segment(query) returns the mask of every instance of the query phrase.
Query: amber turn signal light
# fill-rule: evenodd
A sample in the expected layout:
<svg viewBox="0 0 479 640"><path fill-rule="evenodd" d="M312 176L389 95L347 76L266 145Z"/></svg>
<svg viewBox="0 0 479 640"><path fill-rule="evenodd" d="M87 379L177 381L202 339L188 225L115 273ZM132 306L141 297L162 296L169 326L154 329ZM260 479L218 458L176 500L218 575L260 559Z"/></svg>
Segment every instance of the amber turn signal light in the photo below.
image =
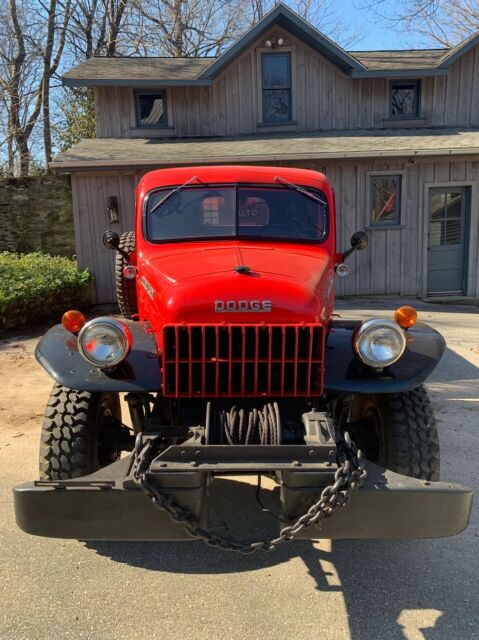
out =
<svg viewBox="0 0 479 640"><path fill-rule="evenodd" d="M62 319L62 324L64 328L70 332L75 334L79 332L86 322L86 318L80 311L76 310L69 310L63 314Z"/></svg>
<svg viewBox="0 0 479 640"><path fill-rule="evenodd" d="M409 328L416 324L418 315L416 309L411 306L406 305L397 309L394 316L396 323L400 326L405 329Z"/></svg>

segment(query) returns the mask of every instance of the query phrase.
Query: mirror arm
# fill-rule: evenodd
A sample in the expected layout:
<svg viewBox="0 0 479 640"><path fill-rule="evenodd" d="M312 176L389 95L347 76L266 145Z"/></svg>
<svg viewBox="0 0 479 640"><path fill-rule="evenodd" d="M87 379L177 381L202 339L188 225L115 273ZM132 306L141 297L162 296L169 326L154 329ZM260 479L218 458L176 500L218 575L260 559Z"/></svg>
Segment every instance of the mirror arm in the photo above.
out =
<svg viewBox="0 0 479 640"><path fill-rule="evenodd" d="M343 252L342 257L343 261L344 260L357 250L359 249L359 242L358 244Z"/></svg>

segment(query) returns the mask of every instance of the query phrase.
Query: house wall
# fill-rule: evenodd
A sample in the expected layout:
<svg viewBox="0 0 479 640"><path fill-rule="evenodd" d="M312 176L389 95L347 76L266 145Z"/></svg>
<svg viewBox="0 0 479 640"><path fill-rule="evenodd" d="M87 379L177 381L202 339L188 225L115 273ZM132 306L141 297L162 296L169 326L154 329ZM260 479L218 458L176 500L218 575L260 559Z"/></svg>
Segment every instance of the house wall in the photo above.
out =
<svg viewBox="0 0 479 640"><path fill-rule="evenodd" d="M326 59L290 34L274 28L273 32L284 37L285 43L281 50L291 50L293 67L292 72L293 118L296 125L267 128L259 126L261 119L259 54L264 48L264 41L272 34L267 34L219 75L211 87L171 87L167 89L168 112L170 128L164 130L136 129L133 89L126 87L96 87L95 92L98 137L204 136L264 133L271 130L286 131L387 128L392 124L388 121L389 103L389 80L381 78L367 79L350 79ZM421 115L427 127L479 125L479 47L475 47L453 65L448 77L422 78Z"/></svg>
<svg viewBox="0 0 479 640"><path fill-rule="evenodd" d="M324 171L336 190L338 225L337 240L338 250L350 247L350 237L356 230L367 229L370 237L369 247L365 251L355 253L347 259L352 272L349 277L337 281L337 295L388 295L421 296L425 294L427 259L427 185L431 183L470 186L472 194L468 270L468 294L479 297L478 251L479 211L476 188L479 177L479 161L446 161L439 159L425 162L402 160L387 163L370 161L334 163L308 162L295 165ZM114 253L103 248L101 236L108 227L119 233L133 229L134 213L134 191L142 171L121 173L73 174L72 181L77 250L80 267L89 267L96 279L97 302L111 302L115 300L113 272ZM367 207L368 172L403 172L403 213L400 227L392 229L370 229ZM107 199L115 195L119 200L120 224L110 225L107 213Z"/></svg>

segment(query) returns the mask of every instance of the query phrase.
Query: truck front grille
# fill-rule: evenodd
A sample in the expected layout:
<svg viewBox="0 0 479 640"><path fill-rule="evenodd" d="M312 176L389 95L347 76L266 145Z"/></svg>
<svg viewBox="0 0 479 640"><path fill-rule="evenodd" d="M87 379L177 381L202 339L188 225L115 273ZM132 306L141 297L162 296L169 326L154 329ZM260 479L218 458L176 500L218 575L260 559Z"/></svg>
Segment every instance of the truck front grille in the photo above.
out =
<svg viewBox="0 0 479 640"><path fill-rule="evenodd" d="M205 397L314 396L322 393L324 370L324 345L325 333L323 327L315 325L195 325L176 324L165 326L163 333L163 389L166 397Z"/></svg>

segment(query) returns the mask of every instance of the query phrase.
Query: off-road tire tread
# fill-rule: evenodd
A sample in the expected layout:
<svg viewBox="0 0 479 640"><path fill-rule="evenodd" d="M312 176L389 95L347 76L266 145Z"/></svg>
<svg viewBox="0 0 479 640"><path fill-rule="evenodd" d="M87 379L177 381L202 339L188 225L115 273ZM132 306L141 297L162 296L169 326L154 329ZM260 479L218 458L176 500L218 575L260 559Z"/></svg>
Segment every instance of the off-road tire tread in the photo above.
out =
<svg viewBox="0 0 479 640"><path fill-rule="evenodd" d="M126 318L131 319L134 315L138 314L138 306L136 284L136 280L127 280L123 275L123 268L129 264L125 258L121 253L117 252L115 258L115 281L118 303L121 314ZM135 231L124 232L120 237L119 247L129 254L135 253Z"/></svg>
<svg viewBox="0 0 479 640"><path fill-rule="evenodd" d="M40 473L40 479L57 480L81 477L96 470L94 452L97 434L93 432L92 416L96 411L102 394L73 390L55 383L46 406L41 432L39 461ZM111 462L115 461L115 452L111 451Z"/></svg>
<svg viewBox="0 0 479 640"><path fill-rule="evenodd" d="M385 396L383 401L385 414L387 419L386 430L386 461L388 468L401 474L430 481L439 481L440 469L440 455L439 440L436 422L429 397L423 385L411 391Z"/></svg>
<svg viewBox="0 0 479 640"><path fill-rule="evenodd" d="M76 391L56 384L53 388L45 410L42 426L40 446L40 479L63 479L79 477L90 472L91 468L91 460L89 454L89 438L88 413L92 394L85 391Z"/></svg>

